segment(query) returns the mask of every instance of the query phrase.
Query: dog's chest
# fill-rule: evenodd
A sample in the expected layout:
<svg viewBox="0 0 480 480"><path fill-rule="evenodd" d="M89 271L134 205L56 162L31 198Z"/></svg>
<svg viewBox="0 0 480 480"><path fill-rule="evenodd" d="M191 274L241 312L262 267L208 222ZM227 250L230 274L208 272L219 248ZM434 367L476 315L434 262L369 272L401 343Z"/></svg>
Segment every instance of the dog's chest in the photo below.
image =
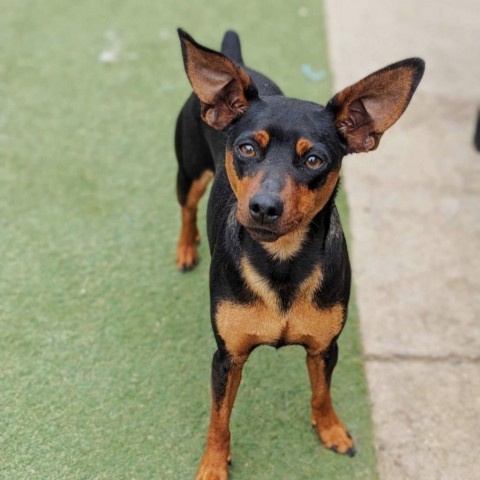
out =
<svg viewBox="0 0 480 480"><path fill-rule="evenodd" d="M232 355L240 357L247 355L254 348L259 345L281 346L287 344L302 344L312 353L319 353L327 349L333 338L340 333L344 320L344 309L340 304L328 309L321 309L316 306L313 297L315 292L321 284L323 276L320 267L314 268L312 272L300 285L288 309L281 308L281 300L278 293L270 287L267 281L256 272L246 259L242 259L242 269L245 280L256 296L256 300L248 304L241 304L226 300L219 304L216 311L216 322L219 334L223 339L228 350Z"/></svg>

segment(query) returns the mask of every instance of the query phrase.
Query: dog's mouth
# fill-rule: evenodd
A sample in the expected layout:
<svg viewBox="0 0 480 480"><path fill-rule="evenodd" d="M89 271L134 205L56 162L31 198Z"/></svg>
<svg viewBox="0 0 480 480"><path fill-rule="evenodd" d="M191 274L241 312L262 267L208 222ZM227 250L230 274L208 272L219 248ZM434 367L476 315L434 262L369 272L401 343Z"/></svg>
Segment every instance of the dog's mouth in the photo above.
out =
<svg viewBox="0 0 480 480"><path fill-rule="evenodd" d="M256 227L246 227L247 230L252 238L257 241L262 242L273 242L283 235L279 232L278 232L264 228Z"/></svg>

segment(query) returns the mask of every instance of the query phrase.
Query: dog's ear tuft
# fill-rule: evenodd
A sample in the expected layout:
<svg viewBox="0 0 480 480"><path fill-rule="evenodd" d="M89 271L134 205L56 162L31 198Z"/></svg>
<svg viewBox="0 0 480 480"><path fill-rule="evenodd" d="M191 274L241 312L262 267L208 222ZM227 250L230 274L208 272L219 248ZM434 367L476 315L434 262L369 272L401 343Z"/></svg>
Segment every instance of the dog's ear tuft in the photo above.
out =
<svg viewBox="0 0 480 480"><path fill-rule="evenodd" d="M325 107L333 111L335 117L334 125L346 141L349 152L366 152L376 149L383 133L397 121L407 107L423 75L425 66L424 61L418 58L411 58L388 66L368 76L362 80L336 94Z"/></svg>
<svg viewBox="0 0 480 480"><path fill-rule="evenodd" d="M189 80L195 93L201 101L201 114L204 121L217 130L223 130L235 119L243 114L247 108L250 101L258 97L258 92L247 72L223 54L214 51L200 45L190 36L182 30L178 29L185 69Z"/></svg>

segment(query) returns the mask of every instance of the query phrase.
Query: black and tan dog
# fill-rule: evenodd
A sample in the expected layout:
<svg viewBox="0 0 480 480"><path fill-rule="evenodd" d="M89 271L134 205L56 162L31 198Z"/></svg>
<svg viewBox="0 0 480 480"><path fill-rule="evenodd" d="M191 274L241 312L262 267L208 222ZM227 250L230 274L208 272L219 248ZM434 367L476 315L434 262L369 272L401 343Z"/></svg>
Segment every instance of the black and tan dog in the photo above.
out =
<svg viewBox="0 0 480 480"><path fill-rule="evenodd" d="M344 236L334 201L343 156L349 153L370 151L376 149L382 135L404 112L423 74L424 62L417 58L408 59L379 70L334 96L325 107L309 102L284 97L278 87L268 78L244 66L238 36L232 32L226 32L221 54L201 46L183 31L179 30L185 69L194 91L178 117L175 142L179 166L177 187L182 216L182 227L177 252L178 269L185 271L193 268L197 261L198 230L196 224L197 205L214 173L215 178L208 206L208 236L212 258L210 270L211 318L218 349L212 359L212 410L206 450L197 473L197 480L227 480L230 455L229 419L241 378L242 368L252 350L260 345L282 346L295 344L304 346L307 353L306 361L312 390L311 419L324 446L337 452L353 456L355 452L353 440L333 409L329 382L338 357L337 339L345 323L350 290L350 267Z"/></svg>

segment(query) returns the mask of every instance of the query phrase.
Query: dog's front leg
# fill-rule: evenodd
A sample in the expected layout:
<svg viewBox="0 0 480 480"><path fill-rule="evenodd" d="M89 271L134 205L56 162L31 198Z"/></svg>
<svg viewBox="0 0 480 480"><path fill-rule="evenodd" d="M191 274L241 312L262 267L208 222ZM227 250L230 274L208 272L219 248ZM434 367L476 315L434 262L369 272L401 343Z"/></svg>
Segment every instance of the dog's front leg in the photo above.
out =
<svg viewBox="0 0 480 480"><path fill-rule="evenodd" d="M230 447L230 433L229 426L230 416L241 379L244 360L233 360L226 351L220 349L213 355L212 370L212 403L210 423L207 438L207 446L195 480L228 480L228 464L231 458Z"/></svg>
<svg viewBox="0 0 480 480"><path fill-rule="evenodd" d="M355 453L354 443L350 435L338 417L334 409L330 392L331 377L338 358L338 348L335 341L324 354L314 354L310 352L307 353L307 365L312 391L311 403L312 413L312 425L316 427L318 435L324 446L338 453L346 454L353 457Z"/></svg>

